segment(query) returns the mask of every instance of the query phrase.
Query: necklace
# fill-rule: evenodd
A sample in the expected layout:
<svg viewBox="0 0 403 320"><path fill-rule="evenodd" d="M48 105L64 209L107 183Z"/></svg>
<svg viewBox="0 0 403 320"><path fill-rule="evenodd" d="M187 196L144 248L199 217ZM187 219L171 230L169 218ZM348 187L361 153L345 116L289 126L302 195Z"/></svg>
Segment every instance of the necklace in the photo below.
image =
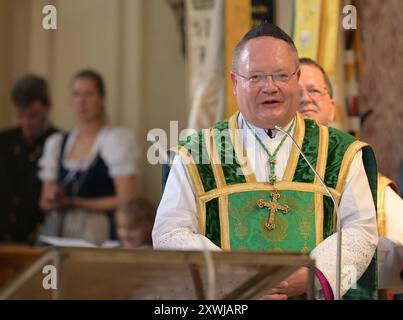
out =
<svg viewBox="0 0 403 320"><path fill-rule="evenodd" d="M265 227L270 231L275 230L275 216L278 211L283 211L284 214L287 214L291 209L286 205L282 205L277 202L280 197L280 195L274 186L277 179L275 174L276 156L288 136L284 134L284 136L277 147L272 154L264 144L254 130L250 126L245 120L245 122L250 131L252 131L255 137L261 146L268 156L269 176L268 182L275 188L271 194L273 200L269 202L261 199L256 203L259 208L268 208L268 215ZM287 134L291 132L295 124L295 118L290 127L287 131Z"/></svg>
<svg viewBox="0 0 403 320"><path fill-rule="evenodd" d="M288 136L286 135L285 134L280 143L277 147L272 154L270 152L264 144L256 133L250 126L246 120L245 122L250 131L252 131L252 132L259 143L268 156L269 176L268 182L273 185L274 185L277 179L276 175L275 174L276 156ZM295 124L295 119L294 119L290 127L287 131L287 134L291 132Z"/></svg>

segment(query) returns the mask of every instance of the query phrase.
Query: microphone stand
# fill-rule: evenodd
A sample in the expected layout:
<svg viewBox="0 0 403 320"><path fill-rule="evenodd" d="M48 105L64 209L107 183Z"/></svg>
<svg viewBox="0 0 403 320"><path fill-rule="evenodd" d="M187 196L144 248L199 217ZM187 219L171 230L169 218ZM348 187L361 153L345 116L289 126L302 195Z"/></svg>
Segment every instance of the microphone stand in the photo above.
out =
<svg viewBox="0 0 403 320"><path fill-rule="evenodd" d="M337 238L337 245L336 268L336 287L335 300L341 300L340 294L341 292L341 246L342 242L341 225L341 217L338 204L337 204L333 195L328 188L323 180L314 168L301 149L298 144L292 136L287 132L280 127L276 125L275 128L288 136L296 147L318 179L323 186L327 193L330 197L334 205L337 215L337 222L336 226Z"/></svg>

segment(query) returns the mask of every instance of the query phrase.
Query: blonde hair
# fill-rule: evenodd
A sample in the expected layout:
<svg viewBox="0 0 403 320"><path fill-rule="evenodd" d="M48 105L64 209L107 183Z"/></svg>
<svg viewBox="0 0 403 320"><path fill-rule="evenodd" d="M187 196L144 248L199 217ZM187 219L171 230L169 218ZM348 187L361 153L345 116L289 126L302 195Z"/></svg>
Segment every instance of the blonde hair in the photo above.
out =
<svg viewBox="0 0 403 320"><path fill-rule="evenodd" d="M137 222L142 223L148 223L153 224L155 219L156 212L154 207L148 199L143 197L137 197L129 200L124 203L117 208L116 214L122 214L128 217L136 219Z"/></svg>

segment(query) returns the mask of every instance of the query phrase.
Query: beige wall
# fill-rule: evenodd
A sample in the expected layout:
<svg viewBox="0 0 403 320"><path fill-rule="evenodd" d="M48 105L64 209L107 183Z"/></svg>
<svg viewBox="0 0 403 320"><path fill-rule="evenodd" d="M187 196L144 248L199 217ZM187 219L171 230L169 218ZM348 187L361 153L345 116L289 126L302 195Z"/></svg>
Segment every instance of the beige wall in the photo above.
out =
<svg viewBox="0 0 403 320"><path fill-rule="evenodd" d="M17 0L13 1L7 0L0 0L0 90L0 101L1 105L0 118L0 127L7 127L15 123L12 107L9 97L9 92L13 81L26 72L28 68L29 42L29 14L30 2L26 0Z"/></svg>
<svg viewBox="0 0 403 320"><path fill-rule="evenodd" d="M9 53L8 46L9 42L8 35L9 32L7 15L8 7L8 2L5 0L0 0L0 39L3 39L0 42L0 126L2 127L6 126L9 122L9 111L8 92L9 80L8 82L9 74L8 64L9 58Z"/></svg>
<svg viewBox="0 0 403 320"><path fill-rule="evenodd" d="M141 154L139 181L141 190L157 203L160 198L160 167L147 164L146 154L149 144L146 140L146 133L152 128L169 129L169 120L177 120L179 115L181 128L186 126L187 115L185 101L185 62L180 51L180 40L172 11L164 0L122 0L118 1L104 0L55 0L51 1L35 0L0 0L0 102L2 106L0 113L0 128L14 124L8 94L13 81L27 72L34 72L44 76L49 80L53 100L52 121L64 130L74 126L75 121L69 105L69 85L72 75L80 69L89 67L97 70L104 76L107 92L107 115L110 123L129 126L136 134ZM57 7L58 19L57 30L43 30L42 25L42 9L45 4L53 4Z"/></svg>
<svg viewBox="0 0 403 320"><path fill-rule="evenodd" d="M143 150L146 150L150 143L146 141L146 133L153 128L163 128L165 132L169 132L169 120L175 120L179 121L179 128L182 129L186 127L187 123L187 112L185 88L185 62L181 54L180 39L178 35L173 13L170 10L165 1L155 0L147 0L145 3L145 9L144 13L147 18L144 23L144 64L148 68L143 72L144 88L144 103L142 111L146 125L143 132ZM145 153L143 159L145 177L152 182L153 187L152 192L160 194L160 186L161 170L160 166L150 166L146 160Z"/></svg>

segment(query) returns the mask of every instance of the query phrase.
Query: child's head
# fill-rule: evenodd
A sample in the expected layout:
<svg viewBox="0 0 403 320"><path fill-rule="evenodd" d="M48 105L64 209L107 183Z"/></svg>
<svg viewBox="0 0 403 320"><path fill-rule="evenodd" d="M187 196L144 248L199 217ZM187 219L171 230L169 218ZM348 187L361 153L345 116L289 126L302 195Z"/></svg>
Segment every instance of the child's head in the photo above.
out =
<svg viewBox="0 0 403 320"><path fill-rule="evenodd" d="M119 239L122 243L123 247L130 248L135 248L147 245L152 245L151 233L155 217L155 210L149 201L144 198L134 198L121 205L117 210L115 214L115 218L117 223L117 230Z"/></svg>

